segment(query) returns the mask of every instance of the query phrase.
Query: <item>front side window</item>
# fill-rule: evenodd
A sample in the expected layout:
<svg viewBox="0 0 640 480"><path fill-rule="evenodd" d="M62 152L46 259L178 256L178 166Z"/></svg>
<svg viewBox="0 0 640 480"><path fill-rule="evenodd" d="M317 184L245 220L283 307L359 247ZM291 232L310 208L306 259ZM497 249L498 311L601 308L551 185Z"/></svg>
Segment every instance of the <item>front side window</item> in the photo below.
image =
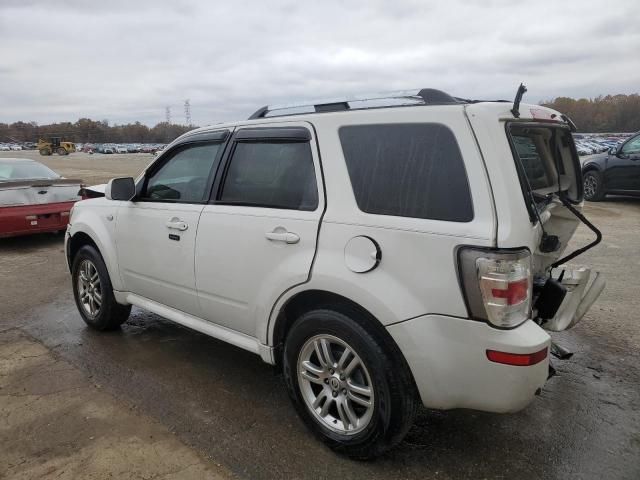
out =
<svg viewBox="0 0 640 480"><path fill-rule="evenodd" d="M222 143L214 143L212 144L190 145L179 150L165 163L148 177L142 198L155 201L164 201L184 203L199 203L207 200L209 180L210 176L217 166Z"/></svg>
<svg viewBox="0 0 640 480"><path fill-rule="evenodd" d="M626 143L622 148L622 153L624 154L631 155L640 154L640 136L637 136L631 140Z"/></svg>
<svg viewBox="0 0 640 480"><path fill-rule="evenodd" d="M314 165L309 142L296 142L252 141L250 142L240 142L236 144L225 179L220 199L220 203L251 206L312 211L318 207L318 193Z"/></svg>
<svg viewBox="0 0 640 480"><path fill-rule="evenodd" d="M388 124L347 126L340 128L339 135L353 190L359 209L367 213L459 222L467 222L473 220L473 206L463 159L455 137L451 130L442 124L428 123L410 124Z"/></svg>

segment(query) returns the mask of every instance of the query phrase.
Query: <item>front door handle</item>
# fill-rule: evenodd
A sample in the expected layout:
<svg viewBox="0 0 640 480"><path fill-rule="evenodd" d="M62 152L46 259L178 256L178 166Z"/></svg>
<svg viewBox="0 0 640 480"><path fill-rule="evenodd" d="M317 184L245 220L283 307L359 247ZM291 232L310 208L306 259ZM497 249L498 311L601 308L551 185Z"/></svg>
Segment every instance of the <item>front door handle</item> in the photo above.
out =
<svg viewBox="0 0 640 480"><path fill-rule="evenodd" d="M296 234L292 232L288 232L285 228L279 227L270 232L266 232L265 235L266 238L271 241L277 241L284 242L288 244L295 244L300 241L300 237Z"/></svg>
<svg viewBox="0 0 640 480"><path fill-rule="evenodd" d="M179 218L174 217L172 218L166 222L166 228L182 231L184 231L188 229L188 224L185 222L179 219Z"/></svg>

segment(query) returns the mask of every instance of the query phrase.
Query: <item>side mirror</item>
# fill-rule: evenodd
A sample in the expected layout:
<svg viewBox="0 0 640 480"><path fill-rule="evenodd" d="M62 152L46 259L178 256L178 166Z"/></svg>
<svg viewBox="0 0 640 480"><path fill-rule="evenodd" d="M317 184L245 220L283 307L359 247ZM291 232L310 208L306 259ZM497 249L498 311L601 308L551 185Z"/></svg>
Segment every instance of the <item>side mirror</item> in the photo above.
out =
<svg viewBox="0 0 640 480"><path fill-rule="evenodd" d="M105 189L105 197L109 200L129 201L134 197L136 192L134 179L131 177L124 177L122 178L116 178L109 181Z"/></svg>
<svg viewBox="0 0 640 480"><path fill-rule="evenodd" d="M617 150L617 146L616 148L615 146L610 148L608 153L611 155L617 155L618 151Z"/></svg>

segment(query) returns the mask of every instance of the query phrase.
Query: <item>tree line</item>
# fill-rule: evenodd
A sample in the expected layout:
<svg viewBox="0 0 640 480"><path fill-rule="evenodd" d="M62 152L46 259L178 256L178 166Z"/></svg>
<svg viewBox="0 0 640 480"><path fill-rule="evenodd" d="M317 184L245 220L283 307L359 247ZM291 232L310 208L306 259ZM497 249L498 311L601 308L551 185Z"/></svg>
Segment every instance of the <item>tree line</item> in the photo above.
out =
<svg viewBox="0 0 640 480"><path fill-rule="evenodd" d="M575 99L568 97L559 97L551 101L543 102L545 106L558 110L572 119L576 125L579 132L635 132L640 130L640 95L636 94L626 95L615 95L599 96L592 99Z"/></svg>
<svg viewBox="0 0 640 480"><path fill-rule="evenodd" d="M68 122L40 125L35 122L17 122L10 124L0 123L0 142L35 142L40 138L59 136L64 140L79 143L168 143L182 134L196 127L162 122L151 128L139 122L111 126L107 120L97 121L82 117L75 123ZM625 95L614 95L600 96L591 99L581 98L560 97L541 103L567 115L573 120L580 132L634 132L640 130L640 94Z"/></svg>
<svg viewBox="0 0 640 480"><path fill-rule="evenodd" d="M180 125L163 122L158 124L153 127L149 127L139 122L120 125L110 125L107 120L97 121L86 118L81 118L75 123L67 122L39 125L35 122L17 122L10 124L0 123L0 142L36 142L40 138L61 137L63 141L72 141L78 143L168 143L184 133L198 127L192 126Z"/></svg>

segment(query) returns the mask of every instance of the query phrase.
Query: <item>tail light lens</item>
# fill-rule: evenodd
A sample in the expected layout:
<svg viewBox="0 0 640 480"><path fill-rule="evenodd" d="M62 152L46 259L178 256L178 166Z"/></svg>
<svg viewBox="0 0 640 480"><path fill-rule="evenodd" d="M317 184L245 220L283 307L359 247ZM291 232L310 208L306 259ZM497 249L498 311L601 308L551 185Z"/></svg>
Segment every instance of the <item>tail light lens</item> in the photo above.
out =
<svg viewBox="0 0 640 480"><path fill-rule="evenodd" d="M474 248L461 248L458 256L460 276L470 316L475 319L486 321L499 328L514 328L530 318L532 291L531 256L528 249L510 250L494 250Z"/></svg>

